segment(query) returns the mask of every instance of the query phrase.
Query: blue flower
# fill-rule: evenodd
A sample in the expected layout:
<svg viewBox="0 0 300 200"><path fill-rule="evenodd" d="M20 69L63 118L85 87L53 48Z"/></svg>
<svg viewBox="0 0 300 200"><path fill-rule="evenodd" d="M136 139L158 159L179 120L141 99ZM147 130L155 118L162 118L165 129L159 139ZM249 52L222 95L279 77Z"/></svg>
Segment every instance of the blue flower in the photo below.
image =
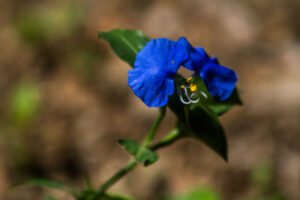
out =
<svg viewBox="0 0 300 200"><path fill-rule="evenodd" d="M149 41L141 51L137 54L133 69L128 71L128 84L136 95L149 107L160 107L165 106L168 102L168 97L174 93L174 89L175 85L174 80L176 73L179 68L185 61L189 59L189 55L187 50L181 44L164 38L160 38Z"/></svg>
<svg viewBox="0 0 300 200"><path fill-rule="evenodd" d="M180 38L179 38L177 42L185 47L189 53L190 58L184 63L184 67L188 69L197 72L195 73L200 72L204 65L209 61L209 57L202 47L198 47L194 48L187 40L186 38L182 37Z"/></svg>
<svg viewBox="0 0 300 200"><path fill-rule="evenodd" d="M177 42L186 48L189 53L190 57L184 64L185 68L195 71L196 75L200 75L204 83L208 90L217 100L222 101L226 99L230 96L234 89L237 81L237 74L232 70L226 67L220 65L218 61L215 57L211 58L207 55L203 48L199 47L193 48L185 37L181 37Z"/></svg>

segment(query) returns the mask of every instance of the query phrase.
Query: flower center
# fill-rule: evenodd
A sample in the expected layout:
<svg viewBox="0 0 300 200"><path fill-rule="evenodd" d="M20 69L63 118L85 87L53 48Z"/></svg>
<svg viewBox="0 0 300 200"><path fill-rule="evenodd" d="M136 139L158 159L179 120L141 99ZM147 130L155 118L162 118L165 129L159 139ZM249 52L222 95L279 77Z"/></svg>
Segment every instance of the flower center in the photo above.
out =
<svg viewBox="0 0 300 200"><path fill-rule="evenodd" d="M207 98L207 96L204 92L200 91L197 87L198 86L193 83L193 77L190 77L183 82L185 83L180 84L176 84L177 88L177 91L181 102L184 104L196 103L199 102L201 94L204 98Z"/></svg>

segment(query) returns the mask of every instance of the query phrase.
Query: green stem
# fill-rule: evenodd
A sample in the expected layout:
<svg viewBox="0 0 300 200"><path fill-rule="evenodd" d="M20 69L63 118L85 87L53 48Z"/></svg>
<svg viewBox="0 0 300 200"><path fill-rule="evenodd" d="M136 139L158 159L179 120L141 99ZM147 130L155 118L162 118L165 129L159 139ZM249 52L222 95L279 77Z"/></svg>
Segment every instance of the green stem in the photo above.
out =
<svg viewBox="0 0 300 200"><path fill-rule="evenodd" d="M157 117L153 125L152 126L152 127L148 133L142 144L143 147L148 147L152 141L156 132L157 132L157 130L165 115L166 109L166 107L161 107L159 110L158 116Z"/></svg>
<svg viewBox="0 0 300 200"><path fill-rule="evenodd" d="M167 133L167 136L162 139L162 140L155 144L150 147L151 150L156 151L156 150L169 145L173 143L179 139L180 137L181 139L181 130L180 132L179 128L174 128L171 132L170 131L168 135Z"/></svg>
<svg viewBox="0 0 300 200"><path fill-rule="evenodd" d="M109 179L105 182L97 192L94 198L94 200L97 200L100 196L104 194L107 189L108 189L115 183L124 176L130 171L137 166L138 163L137 162L133 157L132 160L131 158L125 166L124 166L118 171ZM157 150L161 148L169 145L181 138L181 133L179 129L177 127L170 131L168 135L159 142L155 144L150 147L151 150Z"/></svg>
<svg viewBox="0 0 300 200"><path fill-rule="evenodd" d="M130 159L128 163L118 171L110 178L104 183L96 193L94 197L94 200L96 200L101 197L100 196L104 194L107 189L109 188L120 179L124 176L136 166L137 164L136 160L132 158L133 159ZM143 147L148 147L152 141L159 126L163 119L165 115L166 109L166 107L163 107L159 109L159 112L157 118L154 123L152 127L148 133L142 144Z"/></svg>
<svg viewBox="0 0 300 200"><path fill-rule="evenodd" d="M133 158L129 160L128 163L117 172L109 179L105 182L97 192L94 198L95 200L99 198L102 194L116 182L124 176L130 171L137 165L137 162Z"/></svg>

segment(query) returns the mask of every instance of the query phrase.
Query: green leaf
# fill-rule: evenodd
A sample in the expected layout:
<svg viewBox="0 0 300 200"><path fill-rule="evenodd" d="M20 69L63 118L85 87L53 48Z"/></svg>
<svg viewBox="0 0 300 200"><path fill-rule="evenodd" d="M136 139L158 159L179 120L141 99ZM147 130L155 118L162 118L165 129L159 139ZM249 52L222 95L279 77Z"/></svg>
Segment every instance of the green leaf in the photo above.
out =
<svg viewBox="0 0 300 200"><path fill-rule="evenodd" d="M33 178L23 183L15 185L13 187L30 186L44 187L51 188L64 191L76 197L77 197L78 193L77 193L76 189L61 182L49 179L39 178Z"/></svg>
<svg viewBox="0 0 300 200"><path fill-rule="evenodd" d="M221 124L218 119L218 116L211 110L207 107L202 106L201 108L200 106L191 110L188 114L188 127L194 137L201 140L202 141L211 148L217 153L225 160L227 161L228 157L227 156L227 143L225 134Z"/></svg>
<svg viewBox="0 0 300 200"><path fill-rule="evenodd" d="M213 112L219 116L223 115L224 114L228 111L234 106L232 105L213 105L209 106L209 107Z"/></svg>
<svg viewBox="0 0 300 200"><path fill-rule="evenodd" d="M170 97L168 105L178 118L179 120L179 126L184 135L195 138L200 140L210 147L213 150L217 153L225 160L227 160L227 143L225 134L221 124L220 123L216 114L208 107L204 105L200 104L192 104L186 105L182 104L176 93Z"/></svg>
<svg viewBox="0 0 300 200"><path fill-rule="evenodd" d="M158 160L158 155L154 152L149 149L142 146L136 142L131 140L119 140L119 144L125 148L125 150L135 157L136 160L146 166L148 166L152 164Z"/></svg>
<svg viewBox="0 0 300 200"><path fill-rule="evenodd" d="M132 66L133 66L134 60L135 62L136 55L146 44L150 39L145 34L140 31L136 30L120 29L116 29L108 32L99 32L98 35L109 43L116 54L123 60Z"/></svg>

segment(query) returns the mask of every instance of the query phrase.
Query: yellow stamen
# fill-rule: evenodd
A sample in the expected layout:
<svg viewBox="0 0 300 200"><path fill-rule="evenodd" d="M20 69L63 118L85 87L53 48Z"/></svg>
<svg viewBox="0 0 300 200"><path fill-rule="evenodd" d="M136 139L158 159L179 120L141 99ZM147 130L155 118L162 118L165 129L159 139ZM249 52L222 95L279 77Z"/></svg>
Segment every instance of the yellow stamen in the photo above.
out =
<svg viewBox="0 0 300 200"><path fill-rule="evenodd" d="M191 81L192 79L192 77L189 77L187 80L187 82Z"/></svg>
<svg viewBox="0 0 300 200"><path fill-rule="evenodd" d="M190 88L191 92L195 92L197 90L197 86L193 84L190 84Z"/></svg>

